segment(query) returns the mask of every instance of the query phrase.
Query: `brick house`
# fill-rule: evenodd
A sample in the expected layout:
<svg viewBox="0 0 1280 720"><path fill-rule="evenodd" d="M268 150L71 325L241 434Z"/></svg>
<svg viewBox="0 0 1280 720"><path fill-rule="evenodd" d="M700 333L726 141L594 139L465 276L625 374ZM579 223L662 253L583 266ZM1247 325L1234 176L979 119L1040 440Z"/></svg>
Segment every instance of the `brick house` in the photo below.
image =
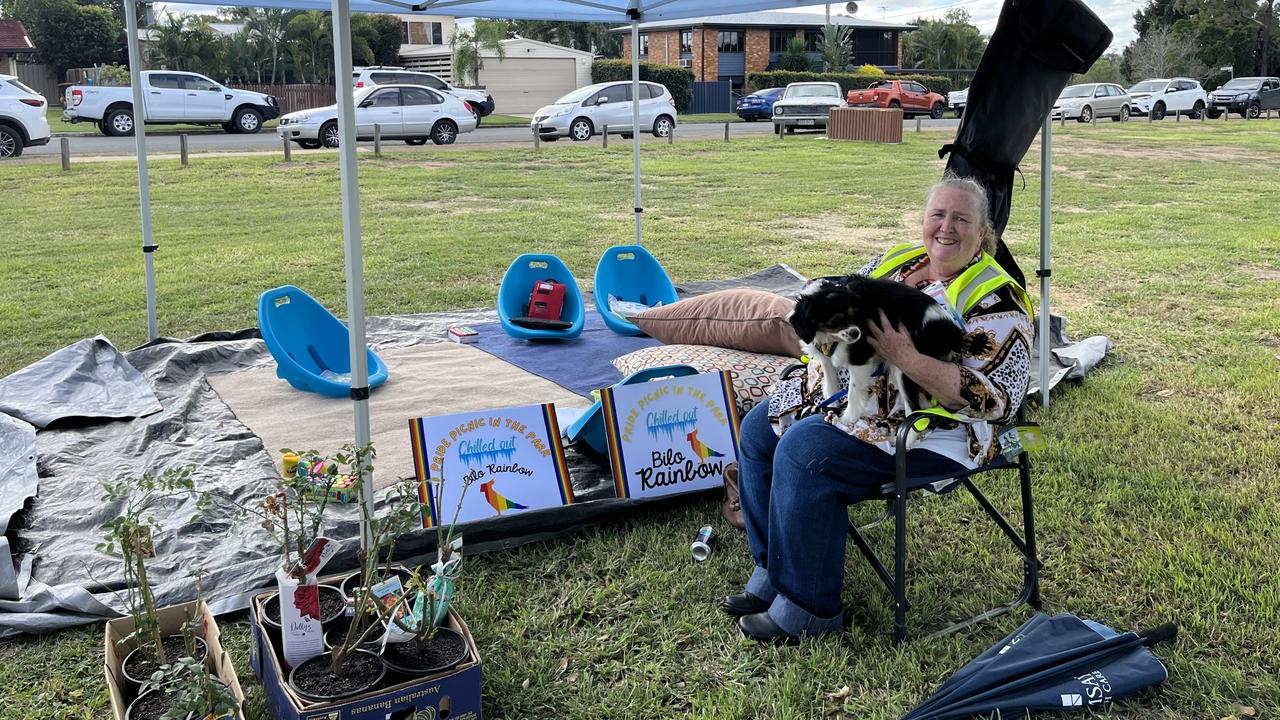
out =
<svg viewBox="0 0 1280 720"><path fill-rule="evenodd" d="M778 57L792 38L804 40L811 59L819 60L818 45L825 20L824 15L804 13L756 12L690 18L681 20L647 22L639 25L639 56L642 61L691 67L695 81L730 81L734 93L741 93L747 74L776 68ZM888 69L901 68L902 52L902 34L916 27L833 15L830 22L852 28L853 66L869 64ZM631 58L630 26L613 28L610 32L623 37L623 58Z"/></svg>

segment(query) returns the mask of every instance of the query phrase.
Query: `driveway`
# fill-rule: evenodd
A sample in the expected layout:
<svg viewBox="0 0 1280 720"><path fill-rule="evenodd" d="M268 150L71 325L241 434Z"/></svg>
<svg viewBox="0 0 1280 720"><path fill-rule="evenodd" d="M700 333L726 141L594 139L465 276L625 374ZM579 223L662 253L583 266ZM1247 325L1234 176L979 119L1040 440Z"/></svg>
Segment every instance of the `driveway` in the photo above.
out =
<svg viewBox="0 0 1280 720"><path fill-rule="evenodd" d="M282 153L282 142L275 132L264 132L254 135L236 135L214 132L194 132L188 135L189 152L194 153L212 152L221 153ZM482 127L473 132L461 134L454 146L436 146L429 144L420 149L428 151L462 147L533 145L529 127ZM136 150L133 137L110 137L93 134L68 136L73 163L77 156L133 156ZM678 126L674 140L707 140L723 138L724 123L692 123ZM148 155L170 155L180 152L180 137L175 134L148 134ZM773 124L764 122L748 123L730 123L730 137L751 137L769 135ZM47 146L26 148L23 156L60 155L60 138L55 136ZM955 128L959 121L955 119L930 120L925 118L922 125L927 129ZM401 141L385 141L385 147L401 150L408 149ZM915 129L915 120L904 121L904 128L909 132ZM610 136L610 144L630 142L618 136ZM642 140L647 143L663 141L648 135L642 135ZM563 138L555 145L575 145L572 141ZM292 151L301 153L312 152L300 150L295 144ZM598 144L602 141L598 137L588 142Z"/></svg>

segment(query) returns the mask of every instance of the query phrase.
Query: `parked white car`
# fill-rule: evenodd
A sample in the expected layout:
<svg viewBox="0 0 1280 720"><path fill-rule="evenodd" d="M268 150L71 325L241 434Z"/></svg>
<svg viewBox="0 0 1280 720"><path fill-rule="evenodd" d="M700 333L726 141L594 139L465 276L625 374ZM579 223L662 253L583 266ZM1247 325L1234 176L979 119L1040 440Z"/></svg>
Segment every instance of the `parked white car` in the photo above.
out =
<svg viewBox="0 0 1280 720"><path fill-rule="evenodd" d="M168 71L142 71L145 123L219 125L228 133L258 133L263 122L279 117L280 109L276 98L262 93L232 89L196 73ZM70 123L94 122L104 134L115 136L131 135L134 131L133 92L131 87L88 85L75 85L65 90L63 120Z"/></svg>
<svg viewBox="0 0 1280 720"><path fill-rule="evenodd" d="M410 145L423 145L429 140L438 145L452 144L460 133L471 132L478 126L475 114L465 101L416 85L382 85L355 90L357 140L373 140L377 124L381 138L403 140ZM287 114L282 117L276 131L279 135L307 149L323 147L334 148L340 146L336 104Z"/></svg>
<svg viewBox="0 0 1280 720"><path fill-rule="evenodd" d="M563 96L553 103L537 110L531 122L531 133L538 134L543 141L552 141L568 136L575 141L584 141L603 132L607 126L609 133L630 136L633 131L632 83L628 81L616 81L585 86ZM668 137L675 127L678 115L674 99L663 85L642 81L639 85L641 95L639 103L641 132L650 132L657 137Z"/></svg>
<svg viewBox="0 0 1280 720"><path fill-rule="evenodd" d="M773 106L773 122L776 128L785 128L786 133L794 133L797 128L827 128L830 109L834 107L847 107L846 96L838 82L800 82L788 84L782 96Z"/></svg>
<svg viewBox="0 0 1280 720"><path fill-rule="evenodd" d="M947 94L948 107L954 111L956 117L962 117L967 101L968 88L956 91L952 91Z"/></svg>
<svg viewBox="0 0 1280 720"><path fill-rule="evenodd" d="M1069 86L1063 90L1051 111L1051 117L1056 120L1064 116L1068 119L1076 119L1082 123L1091 123L1095 118L1110 117L1115 121L1123 122L1129 120L1131 109L1131 101L1128 92L1121 86L1111 83L1089 83Z"/></svg>
<svg viewBox="0 0 1280 720"><path fill-rule="evenodd" d="M373 66L353 70L353 87L357 89L378 85L417 85L430 88L439 92L467 101L481 118L494 112L495 101L487 91L456 87L432 73L395 66Z"/></svg>
<svg viewBox="0 0 1280 720"><path fill-rule="evenodd" d="M44 97L24 84L15 76L0 74L0 159L19 157L25 147L43 145L49 142L51 134L46 115L47 103Z"/></svg>
<svg viewBox="0 0 1280 720"><path fill-rule="evenodd" d="M1197 120L1208 104L1208 95L1197 80L1190 78L1179 77L1170 79L1150 79L1137 83L1128 89L1132 101L1131 114L1145 116L1149 113L1152 120L1160 120L1170 113L1185 114Z"/></svg>

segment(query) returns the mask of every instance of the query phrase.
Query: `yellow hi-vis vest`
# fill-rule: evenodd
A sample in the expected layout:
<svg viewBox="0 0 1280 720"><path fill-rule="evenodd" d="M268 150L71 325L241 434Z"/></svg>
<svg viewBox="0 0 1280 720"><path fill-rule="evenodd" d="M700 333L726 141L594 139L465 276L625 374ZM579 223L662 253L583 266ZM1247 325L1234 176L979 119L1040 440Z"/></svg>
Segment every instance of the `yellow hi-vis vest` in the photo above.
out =
<svg viewBox="0 0 1280 720"><path fill-rule="evenodd" d="M983 252L977 262L966 269L947 286L945 293L947 302L964 318L982 300L1006 285L1012 288L1015 299L1034 322L1034 311L1030 296L1010 275L1003 270L989 254ZM909 262L927 254L923 244L904 243L891 248L884 256L881 261L868 275L872 278L882 278Z"/></svg>
<svg viewBox="0 0 1280 720"><path fill-rule="evenodd" d="M984 251L976 263L967 268L946 287L945 296L948 303L964 318L982 300L1006 285L1012 288L1015 299L1027 313L1033 323L1035 316L1031 299L1027 292ZM892 248L884 255L881 261L868 275L872 278L882 278L909 262L927 254L923 244L903 243ZM961 417L937 404L935 399L933 407L920 410L938 417L963 422ZM916 430L921 432L928 428L929 420L922 417L913 424Z"/></svg>

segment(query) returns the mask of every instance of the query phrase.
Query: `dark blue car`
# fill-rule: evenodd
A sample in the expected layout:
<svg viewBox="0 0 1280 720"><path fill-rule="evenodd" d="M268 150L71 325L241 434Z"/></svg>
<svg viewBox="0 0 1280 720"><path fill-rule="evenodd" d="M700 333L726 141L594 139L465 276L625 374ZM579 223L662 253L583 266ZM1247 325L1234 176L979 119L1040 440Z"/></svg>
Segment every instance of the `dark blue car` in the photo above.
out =
<svg viewBox="0 0 1280 720"><path fill-rule="evenodd" d="M749 122L763 119L769 121L772 117L773 105L781 96L785 88L771 88L761 90L741 98L738 100L735 111L738 116Z"/></svg>

